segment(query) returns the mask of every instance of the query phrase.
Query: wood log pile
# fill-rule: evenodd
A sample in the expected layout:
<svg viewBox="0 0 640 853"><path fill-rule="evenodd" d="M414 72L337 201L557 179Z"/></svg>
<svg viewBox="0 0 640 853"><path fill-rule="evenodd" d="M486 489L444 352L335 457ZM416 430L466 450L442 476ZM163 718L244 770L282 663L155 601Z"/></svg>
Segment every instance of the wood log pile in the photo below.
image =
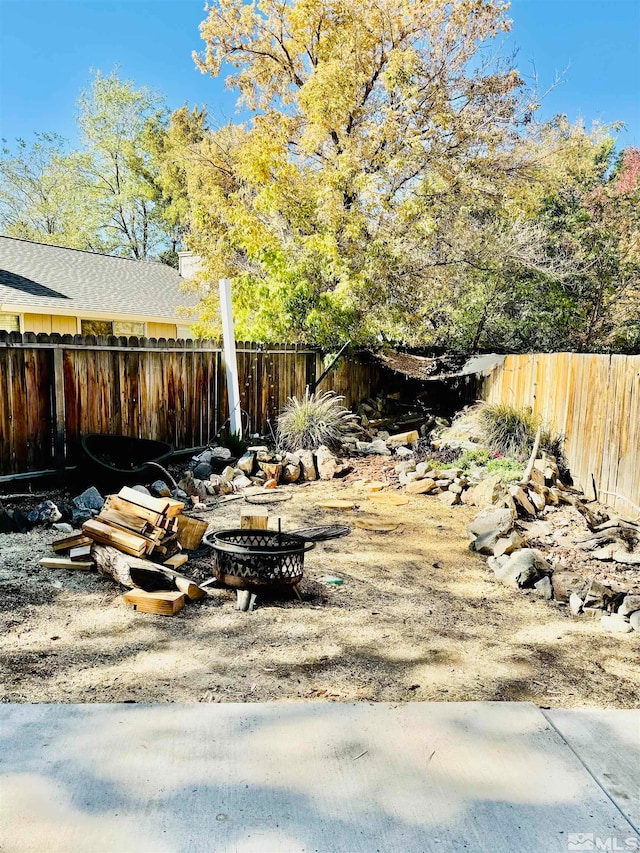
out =
<svg viewBox="0 0 640 853"><path fill-rule="evenodd" d="M139 611L172 615L183 607L186 599L195 600L204 596L205 592L192 581L176 570L189 560L185 551L198 548L207 527L206 522L184 516L184 503L170 498L155 498L124 486L118 494L108 496L98 516L85 522L82 531L55 541L52 546L56 557L40 560L41 567L96 570L102 574L135 591L124 594L124 600Z"/></svg>

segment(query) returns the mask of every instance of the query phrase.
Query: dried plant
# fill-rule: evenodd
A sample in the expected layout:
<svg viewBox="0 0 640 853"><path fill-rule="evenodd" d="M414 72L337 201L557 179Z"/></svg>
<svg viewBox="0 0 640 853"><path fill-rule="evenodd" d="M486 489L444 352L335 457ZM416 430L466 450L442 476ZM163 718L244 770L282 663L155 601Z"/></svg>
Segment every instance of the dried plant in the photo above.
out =
<svg viewBox="0 0 640 853"><path fill-rule="evenodd" d="M302 399L293 397L288 400L278 418L277 433L277 445L284 450L292 451L300 449L314 450L323 445L336 450L345 438L353 434L357 429L356 415L342 404L344 397L338 396L333 392L327 392L320 394L311 393L307 391Z"/></svg>

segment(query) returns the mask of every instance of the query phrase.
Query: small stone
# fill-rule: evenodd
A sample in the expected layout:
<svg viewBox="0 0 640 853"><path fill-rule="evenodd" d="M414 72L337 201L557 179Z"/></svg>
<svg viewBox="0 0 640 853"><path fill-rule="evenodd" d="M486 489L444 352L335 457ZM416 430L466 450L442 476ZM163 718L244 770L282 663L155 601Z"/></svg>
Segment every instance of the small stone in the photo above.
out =
<svg viewBox="0 0 640 853"><path fill-rule="evenodd" d="M276 479L273 478L266 480L263 485L263 488L268 489L274 489L277 487L278 483Z"/></svg>
<svg viewBox="0 0 640 853"><path fill-rule="evenodd" d="M72 522L73 528L79 528L87 521L93 518L93 513L91 510L84 508L80 509L76 508L72 508Z"/></svg>
<svg viewBox="0 0 640 853"><path fill-rule="evenodd" d="M273 453L266 449L265 450L261 450L256 453L256 459L258 463L263 462L268 463L273 460Z"/></svg>
<svg viewBox="0 0 640 853"><path fill-rule="evenodd" d="M398 478L400 483L405 486L414 481L424 479L419 475L417 471L411 471L406 473L401 473Z"/></svg>
<svg viewBox="0 0 640 853"><path fill-rule="evenodd" d="M78 508L85 508L99 512L104 507L104 499L96 488L92 486L87 489L78 496L73 499L74 506Z"/></svg>
<svg viewBox="0 0 640 853"><path fill-rule="evenodd" d="M57 522L52 525L53 529L60 533L69 534L73 532L73 528L71 524L64 522Z"/></svg>
<svg viewBox="0 0 640 853"><path fill-rule="evenodd" d="M210 483L210 481L197 480L196 483L196 496L200 502L205 503L207 498L209 494L207 487Z"/></svg>
<svg viewBox="0 0 640 853"><path fill-rule="evenodd" d="M406 488L407 493L412 494L428 494L437 488L436 483L432 478L426 478L409 482Z"/></svg>
<svg viewBox="0 0 640 853"><path fill-rule="evenodd" d="M442 492L436 496L439 501L446 505L451 506L458 504L460 500L458 493L447 490Z"/></svg>
<svg viewBox="0 0 640 853"><path fill-rule="evenodd" d="M440 478L436 480L436 484L439 488L444 489L448 489L452 482L452 480L448 478Z"/></svg>
<svg viewBox="0 0 640 853"><path fill-rule="evenodd" d="M207 462L200 462L193 470L193 475L195 479L204 480L209 478L212 472L212 466Z"/></svg>
<svg viewBox="0 0 640 853"><path fill-rule="evenodd" d="M171 491L165 482L161 480L157 480L152 483L151 488L152 493L160 497L171 497Z"/></svg>
<svg viewBox="0 0 640 853"><path fill-rule="evenodd" d="M613 592L611 588L594 580L590 584L587 592L583 597L584 606L606 610L613 597Z"/></svg>
<svg viewBox="0 0 640 853"><path fill-rule="evenodd" d="M255 463L255 454L251 453L246 453L239 459L237 463L237 467L243 471L243 473L250 477L253 472Z"/></svg>
<svg viewBox="0 0 640 853"><path fill-rule="evenodd" d="M178 484L178 487L189 496L197 495L197 489L194 476L193 471L187 470Z"/></svg>
<svg viewBox="0 0 640 853"><path fill-rule="evenodd" d="M553 589L551 581L548 575L546 575L538 581L534 583L534 587L539 594L546 600L551 600L553 597Z"/></svg>
<svg viewBox="0 0 640 853"><path fill-rule="evenodd" d="M211 450L210 460L211 459L227 460L231 458L232 454L230 449L225 447L216 447ZM204 461L211 461L209 460L201 460Z"/></svg>
<svg viewBox="0 0 640 853"><path fill-rule="evenodd" d="M148 488L143 485L139 484L132 486L132 488L136 491L137 491L142 494L146 495L151 496L151 494Z"/></svg>
<svg viewBox="0 0 640 853"><path fill-rule="evenodd" d="M530 501L538 512L544 510L546 503L544 496L532 489L527 492L528 497Z"/></svg>
<svg viewBox="0 0 640 853"><path fill-rule="evenodd" d="M411 458L414 456L414 452L410 448L403 446L397 447L396 454L397 456L403 458Z"/></svg>
<svg viewBox="0 0 640 853"><path fill-rule="evenodd" d="M433 466L432 462L429 460L418 463L414 465L414 469L421 477L425 477L428 473L428 472L432 470Z"/></svg>
<svg viewBox="0 0 640 853"><path fill-rule="evenodd" d="M493 555L497 557L510 554L523 546L524 541L518 532L514 530L510 532L507 537L501 537L497 539L493 547Z"/></svg>
<svg viewBox="0 0 640 853"><path fill-rule="evenodd" d="M629 615L629 622L634 631L640 631L640 611L635 611Z"/></svg>
<svg viewBox="0 0 640 853"><path fill-rule="evenodd" d="M192 457L192 461L197 464L203 462L210 463L213 455L211 449L206 449L199 454Z"/></svg>
<svg viewBox="0 0 640 853"><path fill-rule="evenodd" d="M251 487L253 484L251 479L244 475L235 478L232 483L234 490L242 490L246 488Z"/></svg>
<svg viewBox="0 0 640 853"><path fill-rule="evenodd" d="M555 600L564 602L568 602L571 593L580 590L584 585L584 579L572 572L563 570L555 570L552 576L552 583Z"/></svg>
<svg viewBox="0 0 640 853"><path fill-rule="evenodd" d="M233 467L227 465L223 470L220 475L222 479L228 481L226 482L231 482L235 476Z"/></svg>
<svg viewBox="0 0 640 853"><path fill-rule="evenodd" d="M610 631L618 633L629 633L634 629L625 616L618 613L614 613L609 615L603 615L600 620L603 628Z"/></svg>
<svg viewBox="0 0 640 853"><path fill-rule="evenodd" d="M286 483L294 483L299 480L301 473L301 466L299 462L294 463L292 462L287 462L284 466L282 472L282 480Z"/></svg>
<svg viewBox="0 0 640 853"><path fill-rule="evenodd" d="M325 446L321 446L316 450L315 457L319 478L326 481L333 479L337 468L337 460L334 454Z"/></svg>
<svg viewBox="0 0 640 853"><path fill-rule="evenodd" d="M344 460L338 459L336 469L334 474L334 478L342 478L346 476L353 471L353 466Z"/></svg>
<svg viewBox="0 0 640 853"><path fill-rule="evenodd" d="M571 593L569 597L569 605L571 610L574 615L578 615L582 612L584 604L582 598L576 593Z"/></svg>
<svg viewBox="0 0 640 853"><path fill-rule="evenodd" d="M620 615L627 616L636 611L640 611L640 595L626 595L617 611Z"/></svg>
<svg viewBox="0 0 640 853"><path fill-rule="evenodd" d="M457 495L461 494L463 490L461 485L454 483L453 483L448 486L448 491L449 491Z"/></svg>
<svg viewBox="0 0 640 853"><path fill-rule="evenodd" d="M397 464L394 468L395 473L399 475L409 473L416 472L417 468L416 464L414 459L407 459Z"/></svg>

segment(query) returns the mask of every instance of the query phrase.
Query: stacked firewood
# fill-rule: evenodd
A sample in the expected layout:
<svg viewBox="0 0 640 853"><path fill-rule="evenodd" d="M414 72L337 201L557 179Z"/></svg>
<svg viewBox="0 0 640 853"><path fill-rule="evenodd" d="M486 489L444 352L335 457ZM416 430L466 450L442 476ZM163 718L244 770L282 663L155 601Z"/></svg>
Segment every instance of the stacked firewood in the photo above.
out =
<svg viewBox="0 0 640 853"><path fill-rule="evenodd" d="M206 522L183 515L184 506L182 502L168 498L155 498L125 486L118 494L108 496L98 516L85 522L81 532L56 541L51 545L57 557L40 561L40 565L51 568L97 569L99 573L112 578L133 591L125 594L124 599L137 610L172 615L184 606L185 598L197 599L206 594L193 581L175 571L189 560L185 551L198 548L207 527Z"/></svg>

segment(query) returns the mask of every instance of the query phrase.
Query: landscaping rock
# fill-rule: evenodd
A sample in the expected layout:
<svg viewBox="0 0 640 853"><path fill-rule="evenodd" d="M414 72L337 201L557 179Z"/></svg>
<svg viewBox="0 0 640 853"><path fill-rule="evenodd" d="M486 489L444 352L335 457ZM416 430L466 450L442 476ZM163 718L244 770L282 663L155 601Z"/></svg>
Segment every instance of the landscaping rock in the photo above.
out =
<svg viewBox="0 0 640 853"><path fill-rule="evenodd" d="M304 481L313 481L317 480L317 472L315 466L314 456L312 451L302 449L295 452L295 455L299 458L302 471L302 477Z"/></svg>
<svg viewBox="0 0 640 853"><path fill-rule="evenodd" d="M574 615L578 615L582 612L583 608L583 601L581 597L575 593L571 593L569 597L569 605L571 610Z"/></svg>
<svg viewBox="0 0 640 853"><path fill-rule="evenodd" d="M632 613L640 610L640 595L626 595L617 611L620 614L624 616L628 616Z"/></svg>
<svg viewBox="0 0 640 853"><path fill-rule="evenodd" d="M212 472L212 466L207 462L200 462L193 470L193 475L195 479L204 480L209 478Z"/></svg>
<svg viewBox="0 0 640 853"><path fill-rule="evenodd" d="M491 506L501 491L502 484L499 476L489 476L480 481L477 485L471 487L465 491L462 500L464 504L483 508Z"/></svg>
<svg viewBox="0 0 640 853"><path fill-rule="evenodd" d="M595 580L590 583L587 593L582 596L585 607L590 607L605 610L607 609L614 596L613 592L611 588Z"/></svg>
<svg viewBox="0 0 640 853"><path fill-rule="evenodd" d="M514 551L522 547L524 543L524 541L518 532L514 530L509 533L508 537L501 537L497 539L493 547L493 556L498 557L511 554Z"/></svg>
<svg viewBox="0 0 640 853"><path fill-rule="evenodd" d="M207 487L210 481L196 480L196 496L200 502L205 503L209 494Z"/></svg>
<svg viewBox="0 0 640 853"><path fill-rule="evenodd" d="M97 512L101 511L104 505L104 499L96 488L92 486L87 489L78 496L73 499L73 503L76 508L93 510Z"/></svg>
<svg viewBox="0 0 640 853"><path fill-rule="evenodd" d="M509 493L515 502L523 511L529 515L535 516L536 512L536 509L523 489L520 486L514 485L508 488Z"/></svg>
<svg viewBox="0 0 640 853"><path fill-rule="evenodd" d="M139 484L132 486L132 488L136 491L137 491L142 494L149 496L151 496L151 494L148 488L143 485Z"/></svg>
<svg viewBox="0 0 640 853"><path fill-rule="evenodd" d="M448 490L442 492L436 496L439 501L446 505L451 506L458 504L460 501L459 494Z"/></svg>
<svg viewBox="0 0 640 853"><path fill-rule="evenodd" d="M255 454L251 453L246 453L239 459L237 463L237 467L241 469L246 476L250 476L253 472L255 464Z"/></svg>
<svg viewBox="0 0 640 853"><path fill-rule="evenodd" d="M187 470L178 484L178 487L187 494L188 497L197 494L197 488L195 482L194 475L192 471Z"/></svg>
<svg viewBox="0 0 640 853"><path fill-rule="evenodd" d="M338 459L336 469L334 474L334 478L342 478L346 476L353 471L353 466L344 460Z"/></svg>
<svg viewBox="0 0 640 853"><path fill-rule="evenodd" d="M232 485L235 491L242 490L249 487L253 485L252 481L248 476L242 475L237 477L232 481Z"/></svg>
<svg viewBox="0 0 640 853"><path fill-rule="evenodd" d="M433 463L430 461L424 461L414 465L414 469L421 477L425 477L431 471L433 467Z"/></svg>
<svg viewBox="0 0 640 853"><path fill-rule="evenodd" d="M301 466L299 461L293 462L289 461L284 466L282 470L282 481L286 483L295 483L300 479L301 473Z"/></svg>
<svg viewBox="0 0 640 853"><path fill-rule="evenodd" d="M377 439L371 442L356 441L356 451L361 454L366 455L391 455L392 451L387 446L383 440Z"/></svg>
<svg viewBox="0 0 640 853"><path fill-rule="evenodd" d="M544 573L551 573L552 569L545 559L541 552L536 549L521 549L511 554L509 558L509 562L505 567L507 579L512 583L522 588L532 586L542 577Z"/></svg>
<svg viewBox="0 0 640 853"><path fill-rule="evenodd" d="M553 597L553 589L551 581L549 576L547 574L538 581L534 583L534 587L539 594L546 600L551 600Z"/></svg>
<svg viewBox="0 0 640 853"><path fill-rule="evenodd" d="M414 451L409 448L405 446L401 446L396 449L396 456L404 458L410 458L414 456Z"/></svg>
<svg viewBox="0 0 640 853"><path fill-rule="evenodd" d="M494 531L498 535L503 535L509 532L513 525L513 518L512 513L507 509L499 508L493 509L484 509L471 521L467 528L467 533L471 539Z"/></svg>
<svg viewBox="0 0 640 853"><path fill-rule="evenodd" d="M74 529L71 524L64 522L57 522L52 525L52 528L56 531L62 534L71 534Z"/></svg>
<svg viewBox="0 0 640 853"><path fill-rule="evenodd" d="M77 508L73 508L71 516L71 522L74 528L79 528L87 521L93 518L94 514L91 510L84 508L81 509Z"/></svg>
<svg viewBox="0 0 640 853"><path fill-rule="evenodd" d="M601 618L601 623L602 627L609 631L617 633L629 633L634 629L625 616L618 613L607 615L603 615Z"/></svg>
<svg viewBox="0 0 640 853"><path fill-rule="evenodd" d="M231 458L232 454L230 449L225 447L216 447L211 450L211 454L210 459L227 460ZM210 461L208 460L202 460L205 461Z"/></svg>
<svg viewBox="0 0 640 853"><path fill-rule="evenodd" d="M570 571L555 570L552 576L552 583L555 600L564 602L568 602L571 594L576 593L584 586L584 579Z"/></svg>
<svg viewBox="0 0 640 853"><path fill-rule="evenodd" d="M640 631L640 611L635 611L629 615L629 622L632 627L634 631Z"/></svg>
<svg viewBox="0 0 640 853"><path fill-rule="evenodd" d="M61 520L62 516L56 504L49 500L46 500L35 507L27 516L28 521L32 524L52 524ZM87 508L83 508L87 511L92 512Z"/></svg>
<svg viewBox="0 0 640 853"><path fill-rule="evenodd" d="M492 569L497 579L504 579L506 565L507 567L509 563L509 557L505 555L498 557L490 556L487 561L488 568Z"/></svg>
<svg viewBox="0 0 640 853"><path fill-rule="evenodd" d="M235 476L233 467L227 465L223 470L220 475L222 479L227 481L231 483Z"/></svg>
<svg viewBox="0 0 640 853"><path fill-rule="evenodd" d="M425 478L416 480L407 484L406 489L407 493L412 494L426 494L431 492L437 488L436 483L432 478Z"/></svg>
<svg viewBox="0 0 640 853"><path fill-rule="evenodd" d="M402 474L406 474L416 472L417 468L415 460L411 459L408 459L397 464L394 468L395 473L399 475Z"/></svg>
<svg viewBox="0 0 640 853"><path fill-rule="evenodd" d="M171 491L167 484L162 480L155 480L150 487L153 494L160 497L171 497Z"/></svg>
<svg viewBox="0 0 640 853"><path fill-rule="evenodd" d="M335 473L337 468L337 460L334 454L325 446L321 446L316 450L315 457L318 474L320 479L326 481L333 479Z"/></svg>

